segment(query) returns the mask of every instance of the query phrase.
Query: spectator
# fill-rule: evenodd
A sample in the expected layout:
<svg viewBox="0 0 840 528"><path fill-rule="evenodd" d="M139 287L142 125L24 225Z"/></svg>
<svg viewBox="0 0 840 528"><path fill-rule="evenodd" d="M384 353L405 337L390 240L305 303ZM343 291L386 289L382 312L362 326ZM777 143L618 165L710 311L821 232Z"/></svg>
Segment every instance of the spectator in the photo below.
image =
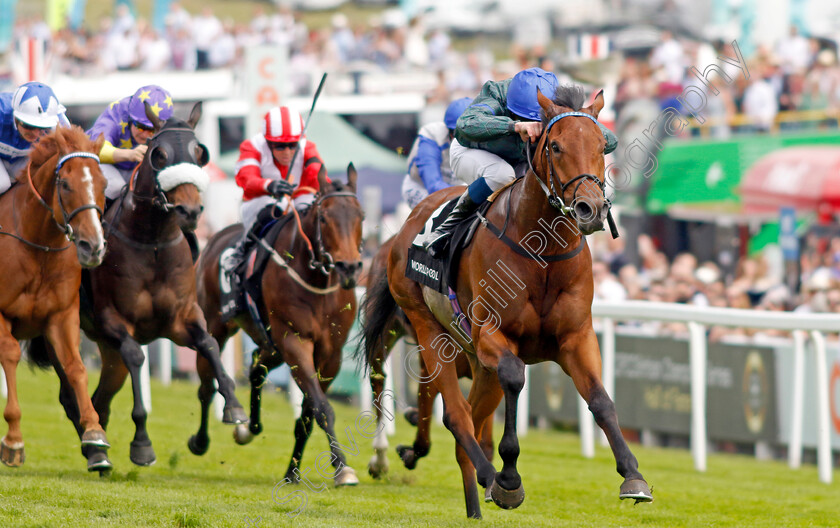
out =
<svg viewBox="0 0 840 528"><path fill-rule="evenodd" d="M210 68L209 56L210 49L216 39L220 38L223 32L223 27L220 21L214 16L212 8L206 6L202 11L201 15L194 18L192 22L192 37L195 43L196 57L196 69L201 70Z"/></svg>

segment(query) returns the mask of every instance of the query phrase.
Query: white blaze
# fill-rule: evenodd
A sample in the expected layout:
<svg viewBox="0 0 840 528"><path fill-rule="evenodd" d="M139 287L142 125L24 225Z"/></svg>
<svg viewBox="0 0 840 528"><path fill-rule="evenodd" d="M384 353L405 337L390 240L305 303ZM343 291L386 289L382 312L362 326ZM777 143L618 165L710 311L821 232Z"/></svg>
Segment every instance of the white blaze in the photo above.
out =
<svg viewBox="0 0 840 528"><path fill-rule="evenodd" d="M88 166L83 166L83 171L84 175L82 181L85 186L85 190L87 195L87 203L89 204L96 205L93 189L93 178ZM104 241L104 235L102 229L101 223L96 215L96 209L91 208L84 212L92 216L91 220L93 224L97 238L100 244Z"/></svg>

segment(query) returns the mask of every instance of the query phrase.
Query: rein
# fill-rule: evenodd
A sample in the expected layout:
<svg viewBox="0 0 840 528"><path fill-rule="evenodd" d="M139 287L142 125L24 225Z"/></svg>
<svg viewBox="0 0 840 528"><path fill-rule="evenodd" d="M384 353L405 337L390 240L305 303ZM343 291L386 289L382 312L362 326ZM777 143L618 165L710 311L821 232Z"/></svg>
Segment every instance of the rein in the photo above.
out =
<svg viewBox="0 0 840 528"><path fill-rule="evenodd" d="M320 205L328 198L346 196L356 197L355 193L345 191L328 193L316 199L310 206L316 208L316 231L315 240L317 245L319 258L317 258L311 241L303 230L299 213L291 204L290 196L290 206L295 217L298 230L305 240L310 257L308 265L310 270L319 270L324 276L329 276L334 268L334 260L330 253L324 249L320 226L322 218ZM272 259L277 265L286 270L291 278L299 285L310 292L319 295L327 295L338 290L340 285L336 284L327 288L322 288L311 285L297 273L277 251L261 238L257 241L270 254Z"/></svg>
<svg viewBox="0 0 840 528"><path fill-rule="evenodd" d="M27 165L27 178L30 188L41 205L50 213L50 217L58 228L65 236L71 244L59 248L55 248L34 243L12 233L0 231L0 234L12 237L32 247L45 252L56 252L68 249L75 240L75 235L70 223L77 214L89 209L96 209L101 219L102 211L95 203L82 205L68 214L62 201L59 184L62 180L60 170L67 161L74 158L89 158L100 162L98 155L88 152L80 151L67 154L59 159L54 170L55 180L55 187L60 210L63 218L63 225L55 219L55 210L46 201L34 185L31 173L31 163Z"/></svg>

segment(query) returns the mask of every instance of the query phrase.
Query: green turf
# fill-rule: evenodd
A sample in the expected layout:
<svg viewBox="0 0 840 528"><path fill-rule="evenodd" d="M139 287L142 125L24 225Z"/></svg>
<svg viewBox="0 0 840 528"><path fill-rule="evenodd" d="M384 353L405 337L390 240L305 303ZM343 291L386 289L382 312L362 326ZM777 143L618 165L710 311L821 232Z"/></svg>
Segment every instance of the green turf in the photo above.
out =
<svg viewBox="0 0 840 528"><path fill-rule="evenodd" d="M576 435L533 430L521 440L520 467L527 500L515 511L503 511L491 504L482 504L483 522L466 520L459 474L453 455L453 439L445 429L435 425L432 451L415 472L399 467L392 450L390 478L376 483L365 472L372 445L354 430L355 408L335 404L339 439L346 440L345 428L350 426L361 452L347 459L362 481L357 487L308 494L308 507L294 520L286 516L298 501L279 506L272 499L272 488L283 477L292 446L291 408L279 394L264 395L264 433L249 446L234 445L229 427L213 420L210 451L203 458L191 455L185 442L197 426L196 385L180 381L167 388L153 382L153 411L148 421L159 462L151 468L135 468L127 457L133 429L128 386L117 396L108 436L113 446L109 453L116 468L107 480L86 472L76 438L57 401L57 379L52 372L34 372L22 365L19 374L27 462L19 469L0 467L0 527L202 527L251 526L246 515L263 527L290 526L455 526L594 527L649 526L655 527L838 526L840 509L840 488L819 483L814 466L795 471L778 462L757 462L753 458L729 455L710 455L706 474L694 472L688 451L633 447L643 473L654 489L655 503L635 505L617 500L620 478L609 450L598 446L594 460L583 459ZM317 427L303 460L303 468L314 468L316 456L328 447L323 433ZM410 442L414 430L398 417L397 432L390 445ZM277 494L278 499L294 489L304 492L305 487L287 487ZM238 389L240 399L247 401L245 390Z"/></svg>

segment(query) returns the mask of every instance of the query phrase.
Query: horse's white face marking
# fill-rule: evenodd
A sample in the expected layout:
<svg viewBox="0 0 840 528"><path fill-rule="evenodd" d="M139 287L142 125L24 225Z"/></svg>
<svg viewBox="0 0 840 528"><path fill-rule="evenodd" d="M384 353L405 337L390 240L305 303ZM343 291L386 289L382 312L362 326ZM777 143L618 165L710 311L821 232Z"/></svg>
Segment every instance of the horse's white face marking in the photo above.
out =
<svg viewBox="0 0 840 528"><path fill-rule="evenodd" d="M86 203L95 205L96 203L93 190L93 178L91 173L89 167L85 166L83 168L83 176L81 181L83 182L87 196ZM104 234L102 228L101 223L97 217L95 209L92 208L84 211L91 216L91 220L93 224L97 238L100 242L104 242Z"/></svg>

